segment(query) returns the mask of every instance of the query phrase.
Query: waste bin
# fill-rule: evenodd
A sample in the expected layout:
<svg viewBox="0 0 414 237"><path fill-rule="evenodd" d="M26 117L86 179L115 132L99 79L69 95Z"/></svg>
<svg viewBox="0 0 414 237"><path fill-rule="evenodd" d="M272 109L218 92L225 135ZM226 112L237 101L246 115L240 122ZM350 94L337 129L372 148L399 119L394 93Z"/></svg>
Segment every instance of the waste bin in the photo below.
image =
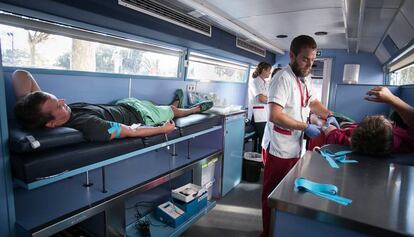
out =
<svg viewBox="0 0 414 237"><path fill-rule="evenodd" d="M259 181L262 165L262 159L261 154L254 152L245 152L244 155L242 173L242 178L244 181L251 182L255 182Z"/></svg>

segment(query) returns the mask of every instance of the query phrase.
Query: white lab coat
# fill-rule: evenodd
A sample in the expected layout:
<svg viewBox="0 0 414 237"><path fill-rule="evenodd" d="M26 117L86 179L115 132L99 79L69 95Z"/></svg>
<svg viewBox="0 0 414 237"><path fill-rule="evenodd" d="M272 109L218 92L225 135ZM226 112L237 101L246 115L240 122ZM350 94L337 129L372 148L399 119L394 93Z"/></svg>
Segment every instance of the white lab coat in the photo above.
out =
<svg viewBox="0 0 414 237"><path fill-rule="evenodd" d="M268 102L277 103L283 107L283 112L298 121L306 122L310 111L309 102L313 100L310 82L310 76L301 79L305 82L303 82L299 79L297 79L290 66L287 66L276 74L270 83L269 88ZM261 148L266 149L270 146L269 152L274 156L287 159L300 157L303 135L303 131L284 128L272 122L268 121L266 125ZM302 105L301 98L303 102L303 107Z"/></svg>
<svg viewBox="0 0 414 237"><path fill-rule="evenodd" d="M248 118L251 119L253 114L254 116L255 122L266 122L268 117L268 108L267 103L261 103L257 97L261 94L267 96L268 94L269 81L261 78L260 76L257 77L250 81L249 90L249 99Z"/></svg>

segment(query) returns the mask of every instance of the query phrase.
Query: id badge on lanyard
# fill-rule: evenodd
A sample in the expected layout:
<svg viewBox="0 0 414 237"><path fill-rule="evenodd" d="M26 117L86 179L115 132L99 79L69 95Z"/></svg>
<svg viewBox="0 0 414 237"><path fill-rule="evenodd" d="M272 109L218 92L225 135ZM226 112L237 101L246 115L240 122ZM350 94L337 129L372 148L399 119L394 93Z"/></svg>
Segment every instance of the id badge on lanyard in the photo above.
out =
<svg viewBox="0 0 414 237"><path fill-rule="evenodd" d="M301 103L301 107L305 108L308 104L309 102L309 96L308 89L306 83L304 83L305 86L306 98L304 101L304 97L301 84L299 79L297 77L296 80L297 78L297 83L299 88Z"/></svg>

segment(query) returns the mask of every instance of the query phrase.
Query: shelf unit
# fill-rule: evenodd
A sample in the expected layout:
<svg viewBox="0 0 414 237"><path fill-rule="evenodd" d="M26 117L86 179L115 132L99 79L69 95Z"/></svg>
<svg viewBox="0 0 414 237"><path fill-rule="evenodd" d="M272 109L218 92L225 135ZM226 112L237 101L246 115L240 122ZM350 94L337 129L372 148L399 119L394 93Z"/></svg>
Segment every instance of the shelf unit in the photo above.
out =
<svg viewBox="0 0 414 237"><path fill-rule="evenodd" d="M150 227L151 236L158 237L175 237L179 236L192 225L209 212L216 206L216 202L208 202L207 206L191 217L181 225L174 228L167 225L163 225L163 223L156 219L153 212L150 213L143 218L148 218L152 224ZM130 237L141 237L141 235L135 227L133 223L127 227L126 235Z"/></svg>

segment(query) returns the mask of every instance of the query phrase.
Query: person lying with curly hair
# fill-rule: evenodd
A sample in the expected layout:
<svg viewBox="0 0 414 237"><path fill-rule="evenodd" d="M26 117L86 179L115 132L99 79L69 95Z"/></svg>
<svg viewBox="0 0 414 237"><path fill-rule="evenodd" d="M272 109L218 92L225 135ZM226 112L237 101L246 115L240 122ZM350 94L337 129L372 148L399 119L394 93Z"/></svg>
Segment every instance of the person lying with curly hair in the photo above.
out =
<svg viewBox="0 0 414 237"><path fill-rule="evenodd" d="M403 153L414 152L414 108L390 92L389 88L378 86L367 92L366 100L374 102L386 103L390 105L400 117L406 126L400 126L389 120L382 115L366 116L360 124L352 123L341 124L340 129L333 126L324 126L324 121L319 119L315 116L311 116L311 123L321 126L323 133L318 139L311 139L307 148L311 150L316 146L320 146L326 144L334 144L349 145L353 151L368 155L379 156L384 156L393 153Z"/></svg>

